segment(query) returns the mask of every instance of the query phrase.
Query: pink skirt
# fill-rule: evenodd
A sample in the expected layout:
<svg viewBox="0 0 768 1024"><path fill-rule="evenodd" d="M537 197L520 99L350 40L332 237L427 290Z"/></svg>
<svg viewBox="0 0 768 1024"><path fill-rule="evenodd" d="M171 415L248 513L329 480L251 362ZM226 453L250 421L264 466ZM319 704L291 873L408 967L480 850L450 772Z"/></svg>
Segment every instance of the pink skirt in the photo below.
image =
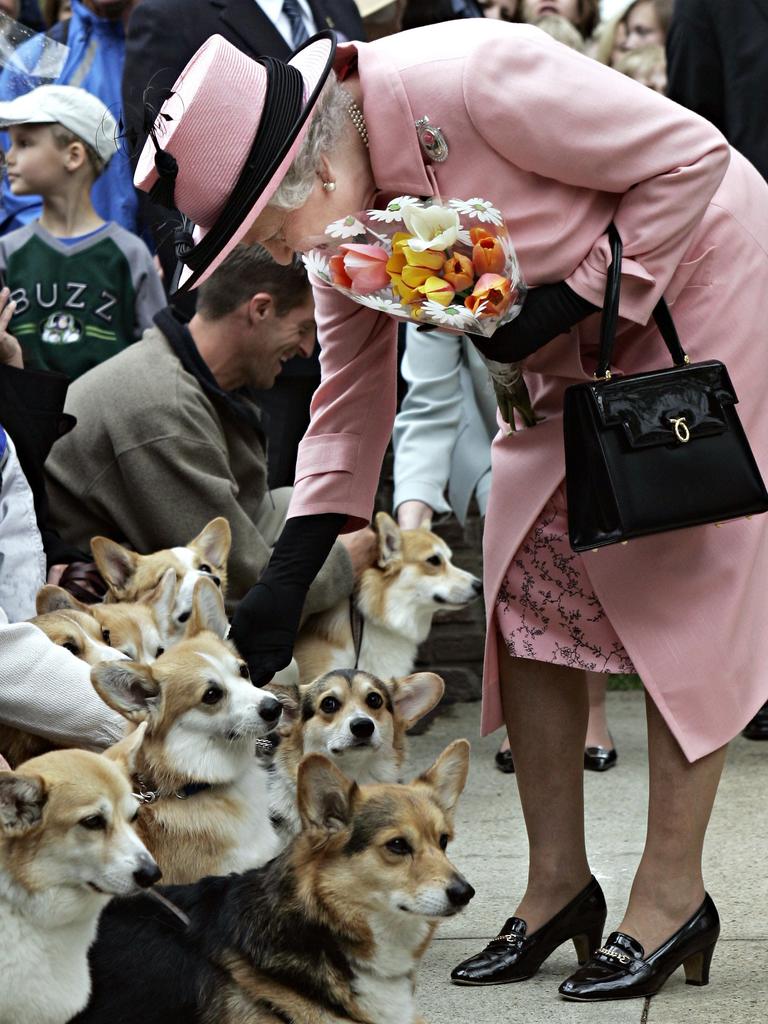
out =
<svg viewBox="0 0 768 1024"><path fill-rule="evenodd" d="M574 668L604 673L634 673L635 668L591 586L584 564L585 557L574 552L569 546L565 494L562 486L554 494L510 562L497 597L496 612L497 627L511 657L543 661Z"/></svg>

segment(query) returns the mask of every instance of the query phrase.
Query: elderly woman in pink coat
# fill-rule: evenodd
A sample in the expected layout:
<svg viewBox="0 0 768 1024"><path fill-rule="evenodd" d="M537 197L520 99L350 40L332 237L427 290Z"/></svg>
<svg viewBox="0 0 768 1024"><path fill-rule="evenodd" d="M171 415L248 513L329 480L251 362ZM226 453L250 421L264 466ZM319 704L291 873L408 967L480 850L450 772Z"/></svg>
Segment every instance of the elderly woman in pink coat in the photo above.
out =
<svg viewBox="0 0 768 1024"><path fill-rule="evenodd" d="M768 632L765 628L765 581L768 576L768 521L763 517L657 535L578 557L566 546L562 404L565 387L589 379L595 368L599 323L610 253L606 230L613 220L624 242L617 370L629 373L665 365L665 351L650 314L664 295L692 360L724 358L741 401L741 417L763 471L768 467L766 296L768 292L768 186L711 125L659 95L555 43L535 28L476 19L418 30L369 44L334 45L322 33L284 64L251 61L215 37L200 51L177 84L137 170L137 183L172 202L198 227L179 239L187 288L199 283L237 242L259 242L283 263L308 250L329 222L403 194L465 199L483 194L501 209L530 291L520 316L483 347L496 361L526 360L526 381L541 423L494 441L492 486L485 533L485 591L488 621L482 723L485 732L507 724L530 845L528 884L520 901L489 946L453 970L453 982L478 985L528 979L559 944L573 939L582 966L559 989L567 999L594 1000L651 995L683 964L690 983L706 984L720 920L702 879L701 850L729 742L768 697ZM338 532L367 525L395 412L396 322L314 281L323 378L299 455L290 519L269 566L234 616L233 635L257 678L267 678L289 659L305 592ZM588 863L584 839L582 757L588 710L584 670L630 670L639 671L647 692L650 782L647 840L625 911L603 944L606 904ZM425 117L438 134L424 134Z"/></svg>

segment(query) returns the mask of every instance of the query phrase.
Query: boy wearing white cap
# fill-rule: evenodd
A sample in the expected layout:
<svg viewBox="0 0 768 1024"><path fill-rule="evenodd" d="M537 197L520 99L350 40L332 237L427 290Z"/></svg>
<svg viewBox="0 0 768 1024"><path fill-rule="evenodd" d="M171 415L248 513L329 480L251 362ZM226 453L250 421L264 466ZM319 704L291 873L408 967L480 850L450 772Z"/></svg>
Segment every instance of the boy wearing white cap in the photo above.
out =
<svg viewBox="0 0 768 1024"><path fill-rule="evenodd" d="M43 201L41 218L0 238L0 265L16 308L9 329L20 341L26 367L61 372L73 379L138 339L165 302L162 286L149 252L141 240L113 222L105 222L96 212L91 201L91 188L117 150L115 120L100 99L77 87L51 85L40 87L9 102L0 102L0 128L7 128L12 142L6 156L8 182L14 195L41 194Z"/></svg>

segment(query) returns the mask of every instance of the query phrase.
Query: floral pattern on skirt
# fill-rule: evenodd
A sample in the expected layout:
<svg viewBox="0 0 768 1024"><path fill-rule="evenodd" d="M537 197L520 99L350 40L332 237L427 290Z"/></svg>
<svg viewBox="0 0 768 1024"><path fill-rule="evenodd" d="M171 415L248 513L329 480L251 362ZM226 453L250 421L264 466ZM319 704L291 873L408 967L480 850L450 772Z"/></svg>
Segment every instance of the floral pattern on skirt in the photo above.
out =
<svg viewBox="0 0 768 1024"><path fill-rule="evenodd" d="M560 488L550 500L532 529L511 560L497 597L496 616L499 631L511 656L548 662L573 668L606 673L631 673L635 671L632 661L610 622L584 571L582 557L569 547L564 489Z"/></svg>

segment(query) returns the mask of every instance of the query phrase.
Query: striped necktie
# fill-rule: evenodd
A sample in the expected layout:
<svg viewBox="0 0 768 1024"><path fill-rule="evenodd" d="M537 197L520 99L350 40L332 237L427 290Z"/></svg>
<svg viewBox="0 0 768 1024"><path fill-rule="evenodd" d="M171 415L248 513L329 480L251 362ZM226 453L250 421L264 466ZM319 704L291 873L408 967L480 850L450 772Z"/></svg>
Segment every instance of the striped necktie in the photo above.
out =
<svg viewBox="0 0 768 1024"><path fill-rule="evenodd" d="M292 45L294 50L306 42L309 36L301 9L297 0L284 0L283 7L283 12L289 20L292 40Z"/></svg>

